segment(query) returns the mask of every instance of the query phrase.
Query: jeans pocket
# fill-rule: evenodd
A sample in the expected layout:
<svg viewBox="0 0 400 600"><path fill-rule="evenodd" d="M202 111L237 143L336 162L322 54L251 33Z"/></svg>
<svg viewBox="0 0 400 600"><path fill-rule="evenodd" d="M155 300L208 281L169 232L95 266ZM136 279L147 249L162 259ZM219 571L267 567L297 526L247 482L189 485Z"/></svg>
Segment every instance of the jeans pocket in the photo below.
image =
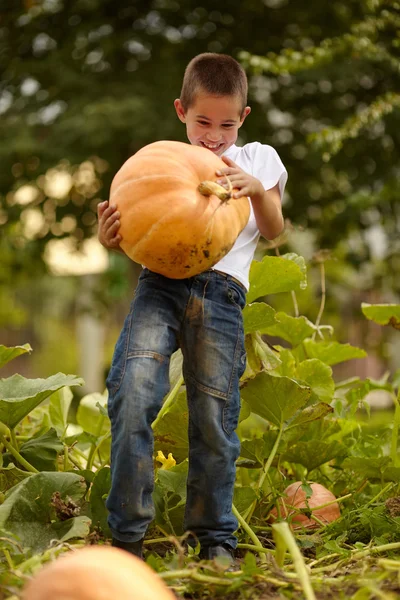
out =
<svg viewBox="0 0 400 600"><path fill-rule="evenodd" d="M243 287L239 284L232 280L226 280L227 291L227 295L229 303L237 307L238 309L243 310L246 304L246 293Z"/></svg>

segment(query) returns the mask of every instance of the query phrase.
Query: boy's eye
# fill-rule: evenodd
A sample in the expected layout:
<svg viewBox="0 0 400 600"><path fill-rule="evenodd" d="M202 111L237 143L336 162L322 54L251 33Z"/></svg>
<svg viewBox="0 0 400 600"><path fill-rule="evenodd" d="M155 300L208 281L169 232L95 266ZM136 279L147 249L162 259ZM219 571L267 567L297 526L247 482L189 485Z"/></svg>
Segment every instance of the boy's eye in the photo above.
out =
<svg viewBox="0 0 400 600"><path fill-rule="evenodd" d="M229 129L233 127L235 125L232 123L228 123L226 124L222 124L222 127L226 129ZM209 124L209 122L205 121L198 121L196 122L202 126L208 126Z"/></svg>

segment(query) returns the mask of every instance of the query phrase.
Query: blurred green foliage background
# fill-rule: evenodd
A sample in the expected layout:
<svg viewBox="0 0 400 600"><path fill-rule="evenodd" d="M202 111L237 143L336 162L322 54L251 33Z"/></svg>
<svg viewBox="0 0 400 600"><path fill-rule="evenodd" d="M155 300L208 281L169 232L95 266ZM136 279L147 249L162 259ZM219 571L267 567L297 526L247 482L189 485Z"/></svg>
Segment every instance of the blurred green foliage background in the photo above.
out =
<svg viewBox="0 0 400 600"><path fill-rule="evenodd" d="M210 0L20 0L2 0L0 11L0 321L2 344L30 342L36 351L25 367L34 376L46 376L58 370L82 374L82 351L79 336L85 318L102 324L103 334L93 343L106 349L90 358L98 370L106 368L133 291L138 269L125 258L101 254L95 244L97 202L107 199L111 180L124 161L142 146L159 139L185 140L185 130L174 114L173 100L179 96L184 67L195 54L207 51L228 53L241 61L249 76L251 114L240 131L240 144L255 140L275 146L289 172L283 212L292 225L283 251L298 251L310 261L310 287L299 300L301 313L316 319L321 285L318 266L311 259L321 248L332 251L327 266L327 299L325 321L334 325L339 339L363 345L377 361L357 369L372 369L375 375L395 362L396 342L362 319L359 302L398 302L400 293L400 110L400 2L373 0L226 0L220 5ZM90 272L90 276L76 275L54 268L54 257L61 240L68 242L63 252L86 251L88 264L81 260L74 272ZM290 311L290 297L281 297L279 306ZM272 249L261 243L259 254Z"/></svg>

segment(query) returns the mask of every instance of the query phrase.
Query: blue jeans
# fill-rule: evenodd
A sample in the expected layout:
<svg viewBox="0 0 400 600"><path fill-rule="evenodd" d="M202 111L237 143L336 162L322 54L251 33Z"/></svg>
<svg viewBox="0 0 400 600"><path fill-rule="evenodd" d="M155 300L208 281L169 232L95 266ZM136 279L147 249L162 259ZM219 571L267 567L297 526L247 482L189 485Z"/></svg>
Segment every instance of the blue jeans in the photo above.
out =
<svg viewBox="0 0 400 600"><path fill-rule="evenodd" d="M107 383L109 393L108 408L112 432L111 463L112 485L106 504L109 511L108 522L114 538L131 543L142 538L155 513L152 498L154 484L152 423L156 417L169 390L169 364L172 353L180 347L183 354L183 373L186 385L189 415L189 466L184 529L194 533L202 546L212 546L224 543L236 548L237 538L233 535L239 524L231 511L236 469L235 463L239 455L240 445L236 432L240 409L239 380L245 368L245 358L242 310L245 304L245 289L231 277L211 271L184 280L174 280L144 269L141 275L130 310L116 345Z"/></svg>

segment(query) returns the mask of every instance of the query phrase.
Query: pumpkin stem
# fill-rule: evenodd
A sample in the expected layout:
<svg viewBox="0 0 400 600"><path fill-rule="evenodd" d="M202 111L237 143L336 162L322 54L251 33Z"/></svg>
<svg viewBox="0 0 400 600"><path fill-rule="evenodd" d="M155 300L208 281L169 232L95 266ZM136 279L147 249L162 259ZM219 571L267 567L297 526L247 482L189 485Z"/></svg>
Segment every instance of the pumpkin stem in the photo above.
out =
<svg viewBox="0 0 400 600"><path fill-rule="evenodd" d="M224 187L213 181L204 181L200 183L197 189L202 194L206 196L215 195L223 202L228 201L232 196L232 185L228 177L225 174L230 189L226 190Z"/></svg>

